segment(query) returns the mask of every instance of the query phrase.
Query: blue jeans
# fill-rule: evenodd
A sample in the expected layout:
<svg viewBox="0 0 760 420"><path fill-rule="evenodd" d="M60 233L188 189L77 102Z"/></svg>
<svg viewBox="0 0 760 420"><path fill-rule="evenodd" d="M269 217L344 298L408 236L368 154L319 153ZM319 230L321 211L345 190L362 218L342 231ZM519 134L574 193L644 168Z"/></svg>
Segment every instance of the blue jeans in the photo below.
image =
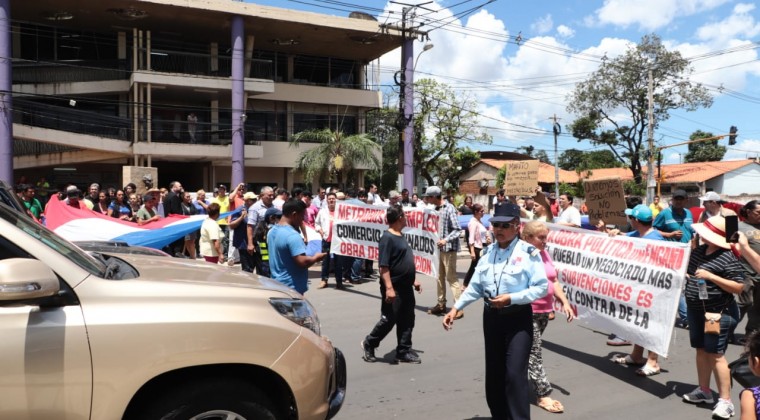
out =
<svg viewBox="0 0 760 420"><path fill-rule="evenodd" d="M686 301L682 290L679 300L678 309L678 316L681 322L686 323L688 322L687 308Z"/></svg>
<svg viewBox="0 0 760 420"><path fill-rule="evenodd" d="M363 276L364 262L366 260L359 258L353 258L351 269L351 281L360 281Z"/></svg>

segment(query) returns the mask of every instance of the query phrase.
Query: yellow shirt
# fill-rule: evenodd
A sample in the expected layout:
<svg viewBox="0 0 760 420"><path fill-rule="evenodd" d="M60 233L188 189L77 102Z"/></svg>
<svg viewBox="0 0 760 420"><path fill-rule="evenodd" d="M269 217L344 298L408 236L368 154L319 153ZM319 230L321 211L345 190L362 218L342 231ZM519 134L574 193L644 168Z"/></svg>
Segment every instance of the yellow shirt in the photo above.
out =
<svg viewBox="0 0 760 420"><path fill-rule="evenodd" d="M229 211L230 205L229 195L225 195L222 199L218 195L211 203L217 203L220 207L220 215L225 213ZM228 221L224 218L220 217L218 221L218 225L228 225Z"/></svg>
<svg viewBox="0 0 760 420"><path fill-rule="evenodd" d="M653 219L656 218L659 213L662 209L659 204L657 204L652 203L649 207L652 212Z"/></svg>

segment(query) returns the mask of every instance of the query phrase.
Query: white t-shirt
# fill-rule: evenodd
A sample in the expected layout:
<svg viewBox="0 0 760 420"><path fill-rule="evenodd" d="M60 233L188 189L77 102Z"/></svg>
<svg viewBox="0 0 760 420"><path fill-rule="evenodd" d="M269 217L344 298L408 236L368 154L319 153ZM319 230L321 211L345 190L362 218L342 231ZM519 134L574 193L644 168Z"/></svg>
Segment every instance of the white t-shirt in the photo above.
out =
<svg viewBox="0 0 760 420"><path fill-rule="evenodd" d="M202 256L206 256L213 257L218 256L217 250L213 245L213 240L219 240L222 236L221 229L216 221L210 218L206 218L203 222L200 230L201 234L199 242L200 244L200 252Z"/></svg>
<svg viewBox="0 0 760 420"><path fill-rule="evenodd" d="M567 223L579 227L581 226L581 217L580 212L577 208L571 205L565 209L561 210L557 220L554 222L561 223Z"/></svg>

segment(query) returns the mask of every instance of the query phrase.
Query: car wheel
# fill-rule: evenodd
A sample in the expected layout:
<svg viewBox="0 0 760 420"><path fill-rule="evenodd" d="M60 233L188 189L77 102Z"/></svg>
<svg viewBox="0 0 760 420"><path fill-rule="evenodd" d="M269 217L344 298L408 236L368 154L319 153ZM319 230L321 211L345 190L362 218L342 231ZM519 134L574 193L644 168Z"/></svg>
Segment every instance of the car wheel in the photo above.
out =
<svg viewBox="0 0 760 420"><path fill-rule="evenodd" d="M136 414L134 418L144 419L179 420L214 420L218 419L231 420L276 420L280 418L276 409L268 397L255 387L245 382L237 380L219 380L195 382L173 390L167 395L157 395L155 400L145 405L145 409Z"/></svg>

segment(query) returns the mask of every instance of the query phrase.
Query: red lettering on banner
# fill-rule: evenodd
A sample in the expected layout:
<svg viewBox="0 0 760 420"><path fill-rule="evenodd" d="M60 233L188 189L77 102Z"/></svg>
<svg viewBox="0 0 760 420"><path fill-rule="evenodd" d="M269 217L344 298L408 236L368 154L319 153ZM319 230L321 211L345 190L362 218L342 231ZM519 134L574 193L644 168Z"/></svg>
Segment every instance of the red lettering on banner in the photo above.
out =
<svg viewBox="0 0 760 420"><path fill-rule="evenodd" d="M419 211L404 211L406 219L406 226L410 228L422 228L424 213Z"/></svg>
<svg viewBox="0 0 760 420"><path fill-rule="evenodd" d="M644 308L648 308L651 307L653 297L652 293L650 293L644 290L641 290L638 295L638 296L636 300L636 304Z"/></svg>
<svg viewBox="0 0 760 420"><path fill-rule="evenodd" d="M563 246L574 248L581 248L582 243L584 234L560 230L553 230L549 232L548 238L548 242Z"/></svg>
<svg viewBox="0 0 760 420"><path fill-rule="evenodd" d="M567 284L586 290L590 291L599 295L605 296L626 302L631 298L632 287L605 279L600 278L584 272L579 272L562 270L562 281Z"/></svg>
<svg viewBox="0 0 760 420"><path fill-rule="evenodd" d="M434 233L438 233L438 229L439 221L440 217L437 215L429 213L425 213L425 220L424 225L421 229Z"/></svg>
<svg viewBox="0 0 760 420"><path fill-rule="evenodd" d="M354 244L343 242L340 245L340 254L348 256L362 258L366 258L365 255L364 246L358 244Z"/></svg>
<svg viewBox="0 0 760 420"><path fill-rule="evenodd" d="M367 249L367 259L374 260L378 260L379 256L379 250L377 247L369 246Z"/></svg>
<svg viewBox="0 0 760 420"><path fill-rule="evenodd" d="M416 271L424 274L429 275L432 273L432 265L430 260L419 256L415 256L414 258Z"/></svg>

